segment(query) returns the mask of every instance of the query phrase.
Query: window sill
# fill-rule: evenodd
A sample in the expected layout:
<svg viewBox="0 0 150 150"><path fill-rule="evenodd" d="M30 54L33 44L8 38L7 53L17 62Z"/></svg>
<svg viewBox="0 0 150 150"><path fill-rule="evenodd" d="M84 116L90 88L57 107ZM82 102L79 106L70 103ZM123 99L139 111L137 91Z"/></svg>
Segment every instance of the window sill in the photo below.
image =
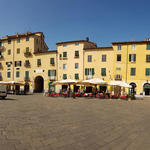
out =
<svg viewBox="0 0 150 150"><path fill-rule="evenodd" d="M67 60L68 58L67 57L63 57L63 60Z"/></svg>
<svg viewBox="0 0 150 150"><path fill-rule="evenodd" d="M74 58L79 58L79 56L75 56Z"/></svg>

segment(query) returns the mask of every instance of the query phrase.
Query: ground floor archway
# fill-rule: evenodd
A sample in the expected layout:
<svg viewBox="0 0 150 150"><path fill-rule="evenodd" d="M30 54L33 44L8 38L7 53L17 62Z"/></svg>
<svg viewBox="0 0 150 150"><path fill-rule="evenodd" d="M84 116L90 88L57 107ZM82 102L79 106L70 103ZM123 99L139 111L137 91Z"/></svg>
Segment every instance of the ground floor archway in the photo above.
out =
<svg viewBox="0 0 150 150"><path fill-rule="evenodd" d="M43 92L44 88L44 80L42 76L37 76L34 81L34 92L39 93Z"/></svg>
<svg viewBox="0 0 150 150"><path fill-rule="evenodd" d="M137 87L136 83L132 82L128 85L131 85L133 87L129 88L129 94L136 94L136 87Z"/></svg>
<svg viewBox="0 0 150 150"><path fill-rule="evenodd" d="M150 95L150 83L145 83L143 86L143 90L145 94L146 95Z"/></svg>

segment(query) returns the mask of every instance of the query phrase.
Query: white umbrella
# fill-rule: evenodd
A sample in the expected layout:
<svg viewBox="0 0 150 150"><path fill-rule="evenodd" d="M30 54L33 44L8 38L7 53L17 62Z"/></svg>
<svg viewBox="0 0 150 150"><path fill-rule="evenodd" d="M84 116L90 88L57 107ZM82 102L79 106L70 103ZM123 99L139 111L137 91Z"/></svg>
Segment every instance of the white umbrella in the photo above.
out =
<svg viewBox="0 0 150 150"><path fill-rule="evenodd" d="M107 82L99 78L93 78L95 79L91 79L89 80L91 84L97 85L102 84L107 84Z"/></svg>
<svg viewBox="0 0 150 150"><path fill-rule="evenodd" d="M76 80L68 79L64 80L57 81L51 84L56 84L65 85L76 84L78 82Z"/></svg>

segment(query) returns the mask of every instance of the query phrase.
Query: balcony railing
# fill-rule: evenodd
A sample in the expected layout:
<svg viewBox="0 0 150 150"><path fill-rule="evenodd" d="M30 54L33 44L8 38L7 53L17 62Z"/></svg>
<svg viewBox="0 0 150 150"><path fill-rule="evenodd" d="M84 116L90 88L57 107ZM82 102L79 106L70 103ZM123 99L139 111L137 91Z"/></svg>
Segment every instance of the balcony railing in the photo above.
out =
<svg viewBox="0 0 150 150"><path fill-rule="evenodd" d="M30 57L32 55L31 52L25 52L24 55L26 57Z"/></svg>
<svg viewBox="0 0 150 150"><path fill-rule="evenodd" d="M25 63L24 66L27 67L31 67L30 63Z"/></svg>
<svg viewBox="0 0 150 150"><path fill-rule="evenodd" d="M3 55L0 55L0 59L3 59Z"/></svg>
<svg viewBox="0 0 150 150"><path fill-rule="evenodd" d="M4 46L0 46L0 51L4 50Z"/></svg>

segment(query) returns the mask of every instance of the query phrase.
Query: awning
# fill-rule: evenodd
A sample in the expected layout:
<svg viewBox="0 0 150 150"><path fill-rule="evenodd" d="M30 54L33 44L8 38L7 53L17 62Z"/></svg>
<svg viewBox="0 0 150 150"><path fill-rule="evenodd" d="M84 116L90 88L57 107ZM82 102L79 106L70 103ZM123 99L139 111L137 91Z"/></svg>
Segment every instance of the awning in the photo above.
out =
<svg viewBox="0 0 150 150"><path fill-rule="evenodd" d="M48 85L52 84L54 81L49 81Z"/></svg>
<svg viewBox="0 0 150 150"><path fill-rule="evenodd" d="M145 86L142 88L146 89L150 89L150 86Z"/></svg>

